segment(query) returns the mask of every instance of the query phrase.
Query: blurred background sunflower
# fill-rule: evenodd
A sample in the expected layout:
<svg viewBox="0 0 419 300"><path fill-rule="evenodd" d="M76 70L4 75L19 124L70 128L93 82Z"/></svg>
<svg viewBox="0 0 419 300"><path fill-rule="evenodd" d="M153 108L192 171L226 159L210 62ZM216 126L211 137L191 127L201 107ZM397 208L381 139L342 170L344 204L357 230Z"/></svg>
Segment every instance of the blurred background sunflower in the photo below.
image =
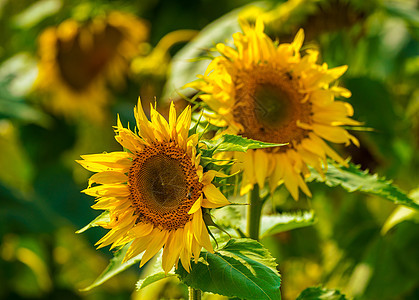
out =
<svg viewBox="0 0 419 300"><path fill-rule="evenodd" d="M96 251L93 245L107 232L98 226L77 237L74 232L87 224L99 214L90 208L94 199L80 193L91 174L73 162L82 154L120 150L110 126L117 124L115 117L118 112L123 124L136 124L131 111L139 94L146 109L157 98L157 106L163 115L168 115L168 104L173 99L179 112L187 103L183 96L193 97L196 91L181 88L204 73L212 58L217 55L213 48L220 42L232 46L232 34L240 31L238 17L245 18L253 25L258 15L264 20L266 34L274 41L291 42L300 28L304 28L306 49L318 49L320 62L326 61L330 68L347 65L348 69L338 83L353 93L347 101L354 107L354 119L363 123L363 131L350 131L360 142L360 147L336 147L338 153L372 172L390 178L413 198L418 200L419 164L419 17L417 0L299 0L254 2L250 1L164 0L122 1L88 0L0 0L0 299L179 299L187 297L185 286L168 279L137 293L134 287L140 276L139 267L133 267L108 280L101 278L104 283L87 291L80 290L91 285L108 265L113 254L106 249ZM393 203L359 193L348 194L341 188L331 188L315 183L307 183L313 198L302 196L297 204L282 186L274 195L268 213L314 208L319 219L315 225L262 239L277 260L283 281L281 288L283 299L294 299L306 287L316 285L338 288L349 297L357 299L419 299L418 214L408 209L399 209ZM219 296L207 294L209 300Z"/></svg>
<svg viewBox="0 0 419 300"><path fill-rule="evenodd" d="M119 89L123 88L124 80L129 70L129 62L139 51L139 45L146 40L148 29L144 23L133 15L116 11L112 11L106 14L91 17L87 20L79 22L74 19L67 19L55 27L51 27L44 30L39 37L39 53L38 76L34 87L48 94L46 105L54 112L69 116L90 118L94 121L101 121L105 118L104 107L108 102L107 82Z"/></svg>

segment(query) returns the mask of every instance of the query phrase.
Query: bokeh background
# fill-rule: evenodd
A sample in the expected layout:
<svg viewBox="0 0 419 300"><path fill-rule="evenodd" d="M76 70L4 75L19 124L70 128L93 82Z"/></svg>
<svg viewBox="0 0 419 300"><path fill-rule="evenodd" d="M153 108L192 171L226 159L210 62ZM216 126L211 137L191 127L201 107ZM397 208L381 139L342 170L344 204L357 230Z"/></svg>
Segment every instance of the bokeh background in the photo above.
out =
<svg viewBox="0 0 419 300"><path fill-rule="evenodd" d="M136 265L88 292L80 290L92 283L107 266L113 253L106 249L96 250L94 246L106 230L94 227L80 235L74 233L101 213L90 208L95 200L79 192L86 187L89 173L74 162L80 155L120 150L113 137L113 127L118 113L124 123L134 124L132 110L140 94L145 107L155 101L164 114L169 100L174 100L179 109L187 104L181 95L192 96L192 91L179 91L181 87L203 73L209 62L206 58L216 43L231 40L231 34L240 30L236 19L241 15L254 20L258 16L264 18L268 35L282 42L289 42L300 27L306 32L305 48L316 47L330 67L348 65L349 69L340 82L354 93L349 100L355 111L355 119L364 122L364 128L354 132L361 142L361 147L338 148L340 153L365 169L390 179L413 198L419 201L419 17L417 1L355 0L226 1L216 0L144 0L140 1L0 0L0 299L178 299L187 297L185 286L169 280L156 283L140 293L134 290L141 273ZM339 289L349 297L360 299L419 299L419 214L379 198L311 182L312 199L303 198L296 204L282 188L273 198L269 209L279 212L314 208L319 221L313 226L284 233L262 241L277 259L283 281L281 290L284 299L294 299L306 287L318 285ZM205 295L209 299L216 299L215 295Z"/></svg>

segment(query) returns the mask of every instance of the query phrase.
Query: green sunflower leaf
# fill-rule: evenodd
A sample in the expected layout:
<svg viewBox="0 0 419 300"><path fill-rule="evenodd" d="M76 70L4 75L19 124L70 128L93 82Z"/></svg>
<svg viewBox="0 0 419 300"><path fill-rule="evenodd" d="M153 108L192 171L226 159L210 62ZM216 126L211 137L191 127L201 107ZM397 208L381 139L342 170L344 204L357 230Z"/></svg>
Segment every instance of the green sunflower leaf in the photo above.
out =
<svg viewBox="0 0 419 300"><path fill-rule="evenodd" d="M300 212L292 213L284 213L273 215L266 215L262 217L261 222L260 235L261 239L265 237L294 229L310 226L316 222L316 218L313 210L309 211Z"/></svg>
<svg viewBox="0 0 419 300"><path fill-rule="evenodd" d="M146 287L151 284L166 278L176 276L176 274L172 272L165 273L162 267L162 256L163 252L161 249L153 259L154 263L152 264L147 264L143 270L141 274L142 279L138 280L136 284L137 291L138 290L140 290Z"/></svg>
<svg viewBox="0 0 419 300"><path fill-rule="evenodd" d="M347 298L337 290L323 288L321 287L310 287L301 292L301 293L296 300L346 300Z"/></svg>
<svg viewBox="0 0 419 300"><path fill-rule="evenodd" d="M409 198L407 194L401 190L390 181L382 177L381 178L376 174L370 174L367 169L366 171L361 170L359 166L349 163L349 167L339 166L328 162L328 168L324 178L312 168L312 173L308 180L310 182L312 181L323 182L330 187L341 186L349 192L359 191L382 197L399 205L404 205L415 209L419 209L419 204L410 198Z"/></svg>
<svg viewBox="0 0 419 300"><path fill-rule="evenodd" d="M240 228L240 224L243 218L241 214L234 206L230 205L228 205L212 211L211 213L214 218L215 223L220 226L224 228L231 228L235 229Z"/></svg>
<svg viewBox="0 0 419 300"><path fill-rule="evenodd" d="M97 227L99 222L110 222L109 211L105 211L93 220L88 224L76 232L77 233L82 233L89 229L93 227Z"/></svg>
<svg viewBox="0 0 419 300"><path fill-rule="evenodd" d="M130 245L129 243L123 247L115 252L114 257L110 261L106 268L98 277L94 282L85 288L81 289L81 291L88 291L102 284L114 276L127 269L134 264L139 263L144 253L142 253L135 257L123 263L123 259Z"/></svg>
<svg viewBox="0 0 419 300"><path fill-rule="evenodd" d="M230 297L238 297L242 299L281 299L280 288L281 280L280 276L276 270L276 265L275 260L268 251L259 242L249 239L231 239L220 249L213 254L208 252L202 252L199 260L197 264L192 262L190 274L179 264L176 272L182 281L187 285L205 292L209 292L224 295Z"/></svg>
<svg viewBox="0 0 419 300"><path fill-rule="evenodd" d="M416 223L419 223L419 211L406 207L402 206L398 206L391 214L387 219L384 224L381 230L381 234L384 235L392 228L402 222L408 220L410 220ZM417 201L419 200L419 188L417 188L409 193L409 197Z"/></svg>
<svg viewBox="0 0 419 300"><path fill-rule="evenodd" d="M216 153L234 151L241 152L245 152L250 149L257 149L273 147L283 146L288 144L280 144L268 143L254 140L246 138L241 136L235 135L226 134L217 140L201 141L203 143L209 148L207 149L201 149L203 152L203 156L208 156L216 154Z"/></svg>
<svg viewBox="0 0 419 300"><path fill-rule="evenodd" d="M176 274L170 273L166 274L165 272L158 272L138 281L136 285L137 286L137 290L140 290L144 288L153 283L166 278L176 276Z"/></svg>

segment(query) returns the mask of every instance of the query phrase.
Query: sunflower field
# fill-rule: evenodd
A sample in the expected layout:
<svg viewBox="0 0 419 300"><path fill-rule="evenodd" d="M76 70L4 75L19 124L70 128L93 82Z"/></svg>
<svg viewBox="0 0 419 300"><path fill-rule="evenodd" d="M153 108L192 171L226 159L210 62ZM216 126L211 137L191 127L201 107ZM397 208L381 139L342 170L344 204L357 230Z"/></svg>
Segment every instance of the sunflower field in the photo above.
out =
<svg viewBox="0 0 419 300"><path fill-rule="evenodd" d="M419 4L414 0L268 0L264 1L178 0L116 0L0 0L0 299L161 299L408 300L419 299Z"/></svg>

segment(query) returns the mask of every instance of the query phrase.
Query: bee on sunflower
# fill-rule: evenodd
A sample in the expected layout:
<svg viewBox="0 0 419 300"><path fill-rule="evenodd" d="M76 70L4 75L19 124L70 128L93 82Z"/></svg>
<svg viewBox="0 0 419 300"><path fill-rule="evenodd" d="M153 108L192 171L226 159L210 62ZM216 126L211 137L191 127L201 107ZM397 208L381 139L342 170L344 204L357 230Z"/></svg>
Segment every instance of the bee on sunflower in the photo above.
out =
<svg viewBox="0 0 419 300"><path fill-rule="evenodd" d="M129 62L138 52L138 44L146 40L148 33L148 28L143 21L132 15L116 11L112 11L106 15L96 17L84 22L79 22L73 19L68 19L56 27L47 28L39 37L39 50L38 77L35 85L37 90L47 94L47 106L55 113L69 117L77 115L82 115L95 121L101 121L103 117L103 109L107 102L107 90L106 86L108 82L116 86L121 86L124 82L124 76L129 70Z"/></svg>
<svg viewBox="0 0 419 300"><path fill-rule="evenodd" d="M91 207L109 211L110 218L109 222L103 222L99 225L110 230L97 244L102 247L112 244L111 248L122 246L131 243L126 253L124 261L131 259L145 251L140 264L140 268L163 247L162 266L166 273L180 260L183 268L189 271L191 258L198 260L202 247L213 253L208 231L203 219L202 208L217 208L230 204L221 192L211 183L215 176L223 175L213 170L205 172L200 164L200 154L197 154L198 134L188 135L191 122L191 110L188 105L177 119L174 104L171 103L168 122L151 106L150 114L151 122L146 118L140 100L134 110L138 132L123 127L119 119L115 129L117 141L128 151L99 154L85 155L78 162L89 171L96 172L89 180L89 187L82 192L97 198L97 202Z"/></svg>
<svg viewBox="0 0 419 300"><path fill-rule="evenodd" d="M359 145L358 140L341 125L361 125L350 118L353 114L353 108L349 103L335 100L335 97L351 97L350 90L331 84L347 70L347 65L329 69L326 63L317 64L319 53L315 50L307 49L305 56L300 53L305 34L300 29L293 42L276 45L264 32L264 25L261 19L257 19L255 26L241 18L240 23L243 33L239 32L233 35L235 48L220 43L215 46L221 55L214 58L201 78L187 85L203 92L200 98L216 113L209 115L209 121L215 125L228 128L222 133L235 134L258 141L289 145L281 147L250 150L245 153L237 152L232 153L237 162L232 168L232 173L243 169L243 176L240 194L247 194L257 183L262 189L267 179L272 193L279 185L284 184L294 199L298 200L300 188L306 195L312 196L303 178L310 174L308 166L312 167L322 174L327 165L326 158L329 157L343 165L347 164L325 141L338 143Z"/></svg>

